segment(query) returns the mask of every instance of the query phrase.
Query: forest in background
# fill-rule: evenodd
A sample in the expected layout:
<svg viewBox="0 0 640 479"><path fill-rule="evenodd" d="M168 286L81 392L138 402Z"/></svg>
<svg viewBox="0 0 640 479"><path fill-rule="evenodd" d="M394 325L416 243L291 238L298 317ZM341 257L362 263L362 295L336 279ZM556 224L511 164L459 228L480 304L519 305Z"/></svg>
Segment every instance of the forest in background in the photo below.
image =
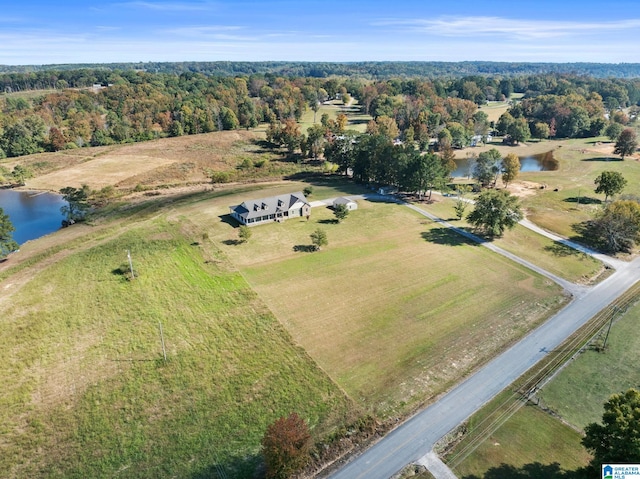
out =
<svg viewBox="0 0 640 479"><path fill-rule="evenodd" d="M424 151L436 140L457 148L465 147L477 138L485 139L492 131L516 143L531 138L564 138L598 136L613 122L625 126L636 118L640 94L640 78L604 78L564 73L551 73L511 76L507 64L468 63L444 64L449 68L460 66L502 65L502 74L480 75L369 79L375 67L400 69L423 65L419 63L341 64L215 63L146 64L175 69L170 73L156 73L144 70L109 68L43 69L39 71L0 74L0 134L0 157L14 157L48 151L142 141L159 138L254 127L261 123L270 124L267 137L278 145L317 159L323 149L344 133L345 121L323 122L314 131L300 132L295 124L308 109L317 112L324 102L335 101L351 104L354 98L362 113L373 117L367 133L384 133L389 139L415 143ZM178 73L176 67L200 66L204 71L217 66L242 70L246 68L324 68L361 66L368 73L364 76L357 75L324 77L320 75L294 76L273 73L211 74L190 71ZM507 101L517 92L518 98L498 122L491 122L478 107L492 101ZM556 64L557 68L569 68L571 64Z"/></svg>
<svg viewBox="0 0 640 479"><path fill-rule="evenodd" d="M283 76L296 76L322 78L336 75L341 76L356 76L372 79L386 79L392 77L420 77L433 78L445 76L459 77L470 75L492 75L513 76L547 74L551 73L581 75L603 78L609 77L626 78L640 77L640 63L596 63L584 62L570 63L470 61L460 62L430 62L412 61L402 62L380 61L350 62L303 62L281 61L243 62L230 61L194 62L185 62L156 62L32 65L0 65L0 73L23 73L88 69L121 70L138 70L153 73L179 74L188 72L227 76L261 74L273 74Z"/></svg>

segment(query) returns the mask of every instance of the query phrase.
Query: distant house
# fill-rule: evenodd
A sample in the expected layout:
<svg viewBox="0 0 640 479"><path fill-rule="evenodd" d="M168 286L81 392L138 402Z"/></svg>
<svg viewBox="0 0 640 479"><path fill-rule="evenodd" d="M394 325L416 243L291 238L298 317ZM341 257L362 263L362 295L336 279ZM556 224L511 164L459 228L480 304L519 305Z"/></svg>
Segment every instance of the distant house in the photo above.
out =
<svg viewBox="0 0 640 479"><path fill-rule="evenodd" d="M351 211L355 210L359 207L355 201L348 198L342 197L338 197L340 198L336 198L333 202L333 207L338 206L336 205L342 204L346 206L347 210Z"/></svg>
<svg viewBox="0 0 640 479"><path fill-rule="evenodd" d="M246 201L238 205L230 206L230 210L231 216L244 225L252 226L269 222L282 221L292 217L302 217L310 215L311 207L309 203L302 192L294 192L296 193L287 194L254 200Z"/></svg>

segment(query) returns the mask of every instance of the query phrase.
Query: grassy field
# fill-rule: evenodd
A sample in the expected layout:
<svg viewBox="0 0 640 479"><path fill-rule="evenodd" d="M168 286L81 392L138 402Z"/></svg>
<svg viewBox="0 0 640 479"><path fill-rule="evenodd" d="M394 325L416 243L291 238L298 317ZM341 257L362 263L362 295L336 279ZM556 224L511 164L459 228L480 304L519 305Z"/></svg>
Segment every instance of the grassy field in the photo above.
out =
<svg viewBox="0 0 640 479"><path fill-rule="evenodd" d="M212 243L201 240L201 232L188 223L168 222L161 214L153 220L130 223L118 234L101 233L86 248L49 265L20 289L10 288L14 277L7 275L0 287L13 292L10 301L0 302L0 334L3 338L5 365L0 374L3 389L0 395L0 468L2 477L84 478L89 477L173 477L206 478L221 470L229 477L251 477L259 463L259 442L267 423L294 410L308 420L317 438L346 423L354 413L353 404L293 341L253 291ZM131 251L137 279L128 281L126 249ZM164 362L158 323L162 324L168 361Z"/></svg>
<svg viewBox="0 0 640 479"><path fill-rule="evenodd" d="M533 406L524 406L517 410L503 425L477 445L472 431L447 458L447 463L461 479L485 478L518 479L524 477L530 477L550 479L565 477L561 472L575 470L586 465L591 458L581 444L581 434ZM494 403L504 400L504 395L474 416L468 426L471 431L485 420L493 420L490 414Z"/></svg>
<svg viewBox="0 0 640 479"><path fill-rule="evenodd" d="M598 352L594 350L587 350L571 363L549 384L541 391L540 396L545 406L552 409L568 422L581 429L591 422L600 422L603 411L603 405L611 394L622 392L632 387L637 388L640 383L640 372L637 365L640 360L640 339L637 334L637 325L640 318L640 305L635 305L613 325L607 343L606 352Z"/></svg>
<svg viewBox="0 0 640 479"><path fill-rule="evenodd" d="M110 185L120 189L131 190L137 187L143 189L164 188L208 182L207 171L228 172L230 181L262 181L300 172L304 167L286 159L281 151L265 148L262 144L265 135L251 131L237 130L155 140L141 143L115 145L104 147L93 147L32 155L25 157L1 160L0 164L11 169L15 164L20 163L30 168L37 176L27 180L27 188L57 191L66 186L78 187L86 183L95 190ZM247 159L249 166L242 166Z"/></svg>
<svg viewBox="0 0 640 479"><path fill-rule="evenodd" d="M358 131L362 133L365 132L367 123L373 118L369 115L365 115L360 112L360 108L354 100L348 107L340 102L337 101L329 103L322 104L316 115L316 123L320 123L321 118L324 113L328 114L330 119L335 119L340 113L344 113L348 119L346 129ZM305 134L308 128L314 124L314 113L311 109L307 109L300 120L300 131Z"/></svg>
<svg viewBox="0 0 640 479"><path fill-rule="evenodd" d="M547 186L535 195L528 196L525 201L528 217L538 225L567 237L576 237L572 225L590 219L599 208L605 195L594 193L595 186L594 180L604 170L620 171L629 183L622 193L640 194L638 187L640 183L640 164L633 158L629 158L623 162L616 156L612 154L613 145L601 139L570 140L562 142L554 151L554 156L559 162L559 170L554 172L533 172L521 174L521 179ZM549 142L551 146L555 142Z"/></svg>
<svg viewBox="0 0 640 479"><path fill-rule="evenodd" d="M208 228L209 235L239 269L300 345L357 401L368 409L387 415L404 411L445 389L507 344L523 334L557 308L564 300L558 287L489 252L465 241L405 208L395 205L361 201L359 209L338 225L334 223L330 211L324 208L314 209L310 222L303 219L252 228L253 236L247 244L236 244L237 234L223 219L234 199L229 196L224 204L204 203L188 215L189 219ZM293 251L295 245L310 245L309 234L318 227L326 229L330 245L314 254ZM323 190L319 186L312 199L337 195L339 191Z"/></svg>
<svg viewBox="0 0 640 479"><path fill-rule="evenodd" d="M508 110L510 106L509 102L493 101L479 107L479 111L482 111L486 113L490 122L498 122L500 116Z"/></svg>
<svg viewBox="0 0 640 479"><path fill-rule="evenodd" d="M568 280L585 284L593 283L602 279L606 271L602 263L589 256L567 247L534 232L518 224L513 230L506 231L503 237L492 240L496 245L553 273ZM450 222L455 226L467 229L471 229L465 218L457 220L454 209L455 199L450 197L444 197L435 194L431 204L422 203L420 207ZM473 210L473 206L469 205L466 215Z"/></svg>

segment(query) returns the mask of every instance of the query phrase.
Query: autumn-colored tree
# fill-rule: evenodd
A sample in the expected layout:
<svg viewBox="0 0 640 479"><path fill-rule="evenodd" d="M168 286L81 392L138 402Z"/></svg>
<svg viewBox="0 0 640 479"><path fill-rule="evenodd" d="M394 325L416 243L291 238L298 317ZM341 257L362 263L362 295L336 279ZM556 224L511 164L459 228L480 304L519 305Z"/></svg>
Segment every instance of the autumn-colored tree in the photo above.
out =
<svg viewBox="0 0 640 479"><path fill-rule="evenodd" d="M509 153L503 158L502 163L502 180L506 186L514 180L518 176L521 166L519 158L515 153Z"/></svg>
<svg viewBox="0 0 640 479"><path fill-rule="evenodd" d="M267 467L267 478L276 479L285 479L299 471L308 463L313 442L307 423L295 412L286 417L281 417L268 426L262 441L262 453Z"/></svg>
<svg viewBox="0 0 640 479"><path fill-rule="evenodd" d="M621 251L626 252L630 252L634 246L640 239L640 204L632 200L619 200L608 204L596 217L592 223L593 233L593 237L601 243L604 249L610 252L615 253Z"/></svg>

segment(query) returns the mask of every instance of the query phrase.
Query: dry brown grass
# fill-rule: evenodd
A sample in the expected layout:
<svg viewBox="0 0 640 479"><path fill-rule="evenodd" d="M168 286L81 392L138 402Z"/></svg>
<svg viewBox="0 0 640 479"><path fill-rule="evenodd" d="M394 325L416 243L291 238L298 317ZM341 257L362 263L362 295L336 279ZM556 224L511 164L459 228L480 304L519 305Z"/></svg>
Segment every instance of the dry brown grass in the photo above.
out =
<svg viewBox="0 0 640 479"><path fill-rule="evenodd" d="M28 180L26 187L31 188L56 191L65 186L78 187L85 183L95 190L110 185L122 188L133 188L138 185L153 187L163 185L176 185L203 182L207 181L206 170L221 171L234 171L242 158L275 160L281 158L278 152L265 151L256 142L263 138L262 134L250 131L236 130L172 138L167 138L139 143L86 148L34 155L17 159L6 160L1 163L9 169L19 163L27 165L35 171L36 177Z"/></svg>

